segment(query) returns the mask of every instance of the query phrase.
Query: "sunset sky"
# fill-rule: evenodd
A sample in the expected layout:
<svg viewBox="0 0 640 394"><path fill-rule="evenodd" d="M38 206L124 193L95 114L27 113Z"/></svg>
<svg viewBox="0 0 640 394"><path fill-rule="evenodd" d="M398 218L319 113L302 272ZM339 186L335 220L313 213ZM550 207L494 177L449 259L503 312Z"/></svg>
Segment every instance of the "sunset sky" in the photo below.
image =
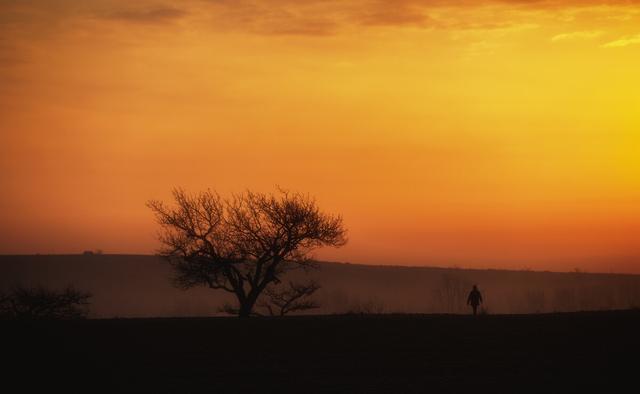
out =
<svg viewBox="0 0 640 394"><path fill-rule="evenodd" d="M322 209L342 214L349 231L349 244L341 249L318 251L318 258L356 263L525 269L640 272L640 1L412 0L254 0L121 1L107 0L0 0L0 253L76 253L86 249L102 249L108 253L154 253L158 246L154 218L144 203L150 199L168 199L174 185L194 191L210 188L226 194L245 190L272 191L276 185L314 195Z"/></svg>

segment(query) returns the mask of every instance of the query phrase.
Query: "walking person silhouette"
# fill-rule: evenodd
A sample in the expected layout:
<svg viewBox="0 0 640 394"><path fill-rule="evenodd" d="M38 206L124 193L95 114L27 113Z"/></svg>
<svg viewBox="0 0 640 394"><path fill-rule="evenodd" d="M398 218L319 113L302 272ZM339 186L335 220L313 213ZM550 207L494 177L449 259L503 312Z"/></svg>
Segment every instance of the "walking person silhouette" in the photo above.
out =
<svg viewBox="0 0 640 394"><path fill-rule="evenodd" d="M471 305L473 309L473 316L477 315L477 309L479 305L483 302L482 296L476 285L473 285L473 288L469 294L467 301L467 305Z"/></svg>

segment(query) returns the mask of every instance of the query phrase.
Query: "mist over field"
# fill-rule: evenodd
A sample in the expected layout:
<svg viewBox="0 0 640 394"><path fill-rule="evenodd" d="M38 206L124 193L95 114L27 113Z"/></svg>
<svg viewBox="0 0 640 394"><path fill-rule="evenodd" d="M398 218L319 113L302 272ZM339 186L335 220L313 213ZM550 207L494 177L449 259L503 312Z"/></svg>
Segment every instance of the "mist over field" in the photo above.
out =
<svg viewBox="0 0 640 394"><path fill-rule="evenodd" d="M640 275L615 274L569 273L388 266L376 266L321 262L316 269L309 272L297 271L290 274L298 279L306 275L318 281L322 287L315 296L321 307L308 312L315 314L373 313L470 313L465 299L472 285L477 284L484 297L484 312L491 314L565 312L571 311L627 309L640 307ZM160 257L144 255L38 255L0 256L0 287L4 289L17 285L41 285L51 288L62 288L70 283L93 294L90 317L98 318L119 317L167 317L220 315L219 309L225 302L233 302L233 297L227 292L200 287L185 291L172 287L172 268Z"/></svg>

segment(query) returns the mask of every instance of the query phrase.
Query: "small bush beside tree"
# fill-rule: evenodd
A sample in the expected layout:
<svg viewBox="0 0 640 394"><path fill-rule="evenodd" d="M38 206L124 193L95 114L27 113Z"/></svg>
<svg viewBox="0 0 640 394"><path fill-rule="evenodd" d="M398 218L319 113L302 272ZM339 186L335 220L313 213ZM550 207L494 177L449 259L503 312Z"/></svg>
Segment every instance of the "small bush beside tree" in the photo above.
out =
<svg viewBox="0 0 640 394"><path fill-rule="evenodd" d="M42 286L29 287L27 286L17 286L9 290L0 292L0 318L9 319L82 319L88 317L91 293L81 291L71 286L59 291L46 288Z"/></svg>

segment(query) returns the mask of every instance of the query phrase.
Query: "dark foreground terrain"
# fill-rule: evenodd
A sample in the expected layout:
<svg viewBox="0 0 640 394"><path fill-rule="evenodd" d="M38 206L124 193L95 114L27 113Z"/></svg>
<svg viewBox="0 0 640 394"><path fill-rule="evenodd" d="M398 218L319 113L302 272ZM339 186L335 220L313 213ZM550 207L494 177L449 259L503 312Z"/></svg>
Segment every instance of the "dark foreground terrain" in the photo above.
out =
<svg viewBox="0 0 640 394"><path fill-rule="evenodd" d="M318 392L371 393L482 392L500 393L541 392L638 392L640 363L640 311L621 311L567 314L482 316L478 318L452 315L381 315L238 319L232 318L129 319L34 322L2 322L3 358L11 366L3 368L3 383L9 392L31 392L43 386L48 393L60 388L65 392L211 392L297 393Z"/></svg>

